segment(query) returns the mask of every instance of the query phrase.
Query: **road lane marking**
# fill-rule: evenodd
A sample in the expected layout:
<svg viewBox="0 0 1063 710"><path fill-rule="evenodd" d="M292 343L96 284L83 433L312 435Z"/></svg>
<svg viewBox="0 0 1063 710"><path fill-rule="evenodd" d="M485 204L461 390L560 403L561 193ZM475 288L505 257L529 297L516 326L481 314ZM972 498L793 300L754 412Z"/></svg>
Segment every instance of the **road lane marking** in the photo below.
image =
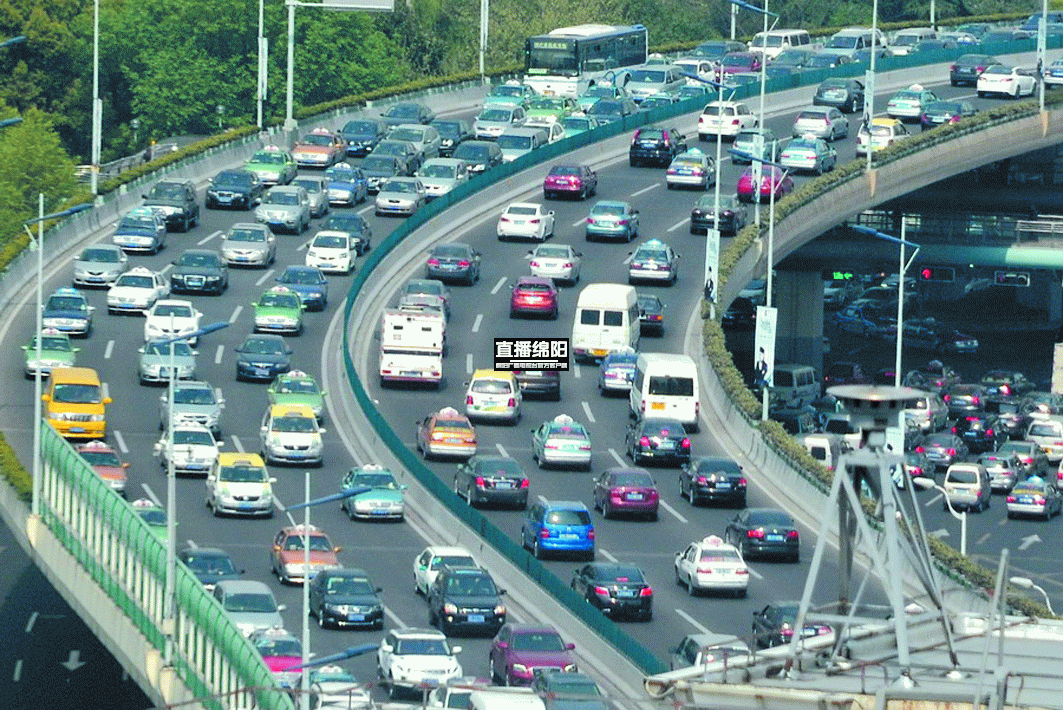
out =
<svg viewBox="0 0 1063 710"><path fill-rule="evenodd" d="M703 633L712 633L709 629L700 623L682 609L676 608L674 611L681 617L693 626Z"/></svg>
<svg viewBox="0 0 1063 710"><path fill-rule="evenodd" d="M108 383L104 382L102 387L103 391L103 395L105 399L109 398L110 397L109 392L109 388Z"/></svg>
<svg viewBox="0 0 1063 710"><path fill-rule="evenodd" d="M571 227L576 228L586 223L586 219L584 218L572 223Z"/></svg>
<svg viewBox="0 0 1063 710"><path fill-rule="evenodd" d="M114 347L114 340L109 340L106 346L104 356L105 359L110 359L112 355Z"/></svg>
<svg viewBox="0 0 1063 710"><path fill-rule="evenodd" d="M609 448L608 452L620 466L625 466L628 464L621 455L616 452L613 448Z"/></svg>
<svg viewBox="0 0 1063 710"><path fill-rule="evenodd" d="M479 330L483 320L483 314L477 314L474 323L472 327L471 332L475 333L480 331Z"/></svg>
<svg viewBox="0 0 1063 710"><path fill-rule="evenodd" d="M976 543L977 545L981 545L985 543L987 539L989 539L991 535L990 533L986 533L978 539Z"/></svg>
<svg viewBox="0 0 1063 710"><path fill-rule="evenodd" d="M613 563L617 563L618 559L613 555L603 548L598 547L598 552L608 560Z"/></svg>
<svg viewBox="0 0 1063 710"><path fill-rule="evenodd" d="M218 345L217 348L214 360L215 364L221 364L223 356L224 350L224 345Z"/></svg>
<svg viewBox="0 0 1063 710"><path fill-rule="evenodd" d="M239 437L235 435L232 435L231 438L235 449L240 453L245 453L245 450Z"/></svg>
<svg viewBox="0 0 1063 710"><path fill-rule="evenodd" d="M925 503L924 502L924 507L929 507L935 503L942 499L943 495L944 494L938 493L937 494Z"/></svg>
<svg viewBox="0 0 1063 710"><path fill-rule="evenodd" d="M468 353L466 357L466 373L471 375L473 372L473 353Z"/></svg>
<svg viewBox="0 0 1063 710"><path fill-rule="evenodd" d="M160 274L164 275L168 273L173 267L172 263L165 265L164 268L160 270Z"/></svg>
<svg viewBox="0 0 1063 710"><path fill-rule="evenodd" d="M750 575L754 577L758 580L762 580L765 578L757 572L752 568L747 566L747 569Z"/></svg>
<svg viewBox="0 0 1063 710"><path fill-rule="evenodd" d="M237 305L234 309L229 319L229 323L232 324L236 323L237 320L243 309L243 305Z"/></svg>
<svg viewBox="0 0 1063 710"><path fill-rule="evenodd" d="M664 508L668 512L680 521L681 523L686 524L689 522L686 518L670 505L663 500L659 500L660 506Z"/></svg>
<svg viewBox="0 0 1063 710"><path fill-rule="evenodd" d="M581 379L581 367L577 362L573 367L573 374L576 379Z"/></svg>
<svg viewBox="0 0 1063 710"><path fill-rule="evenodd" d="M34 625L39 615L38 611L33 611L30 615L25 628L25 633L31 633Z"/></svg>
<svg viewBox="0 0 1063 710"><path fill-rule="evenodd" d="M537 498L540 502L544 504L548 502L547 501L546 497L542 495L538 495Z"/></svg>
<svg viewBox="0 0 1063 710"><path fill-rule="evenodd" d="M22 659L18 659L15 664L13 674L12 681L16 683L20 681L23 661Z"/></svg>
<svg viewBox="0 0 1063 710"><path fill-rule="evenodd" d="M408 628L407 626L389 607L385 606L383 609L386 616L393 621L393 622L398 628L403 629Z"/></svg>
<svg viewBox="0 0 1063 710"><path fill-rule="evenodd" d="M199 549L198 545L195 541L191 539L187 539L186 542L187 545L190 549L195 550Z"/></svg>
<svg viewBox="0 0 1063 710"><path fill-rule="evenodd" d="M660 183L654 183L654 184L639 190L635 192L630 195L632 197L636 197L641 195L660 186Z"/></svg>
<svg viewBox="0 0 1063 710"><path fill-rule="evenodd" d="M212 233L197 242L197 246L201 246L222 234L220 230Z"/></svg>
<svg viewBox="0 0 1063 710"><path fill-rule="evenodd" d="M358 214L363 215L371 210L375 209L375 199L374 203L366 206L359 210L358 209Z"/></svg>
<svg viewBox="0 0 1063 710"><path fill-rule="evenodd" d="M142 487L149 498L159 507L163 507L160 499L159 498L147 483L141 483Z"/></svg>
<svg viewBox="0 0 1063 710"><path fill-rule="evenodd" d="M630 262L632 261L634 254L634 252L632 252L624 259L622 263L626 265L631 263Z"/></svg>
<svg viewBox="0 0 1063 710"><path fill-rule="evenodd" d="M510 458L508 453L501 443L496 443L496 447L499 452L501 456L505 457Z"/></svg>
<svg viewBox="0 0 1063 710"><path fill-rule="evenodd" d="M501 288L503 287L507 280L507 277L501 277L491 291L491 295L496 295Z"/></svg>
<svg viewBox="0 0 1063 710"><path fill-rule="evenodd" d="M114 430L113 433L117 444L121 453L126 454L129 450L124 441L124 438L119 430Z"/></svg>
<svg viewBox="0 0 1063 710"><path fill-rule="evenodd" d="M675 231L680 228L686 225L690 222L690 218L688 217L666 229L666 232L670 233Z"/></svg>
<svg viewBox="0 0 1063 710"><path fill-rule="evenodd" d="M255 283L256 286L260 286L267 280L276 272L271 268L266 270L263 274Z"/></svg>
<svg viewBox="0 0 1063 710"><path fill-rule="evenodd" d="M581 405L586 415L587 419L590 423L595 423L596 421L591 410L589 405L586 401L582 401Z"/></svg>

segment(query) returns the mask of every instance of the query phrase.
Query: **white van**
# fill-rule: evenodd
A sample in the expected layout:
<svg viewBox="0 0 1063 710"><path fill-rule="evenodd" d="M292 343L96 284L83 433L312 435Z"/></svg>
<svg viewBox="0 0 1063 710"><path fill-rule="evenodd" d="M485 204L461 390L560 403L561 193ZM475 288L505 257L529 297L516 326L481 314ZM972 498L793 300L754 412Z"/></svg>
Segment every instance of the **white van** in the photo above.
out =
<svg viewBox="0 0 1063 710"><path fill-rule="evenodd" d="M638 358L629 396L630 411L636 418L656 416L673 418L682 422L688 431L697 431L699 423L699 396L698 375L695 363L689 356L663 353L641 353Z"/></svg>
<svg viewBox="0 0 1063 710"><path fill-rule="evenodd" d="M884 49L887 45L885 37L881 30L876 30L876 35L870 28L862 27L854 27L841 30L833 35L824 47L823 53L846 56L853 60L858 52L870 50L873 44L878 47Z"/></svg>
<svg viewBox="0 0 1063 710"><path fill-rule="evenodd" d="M820 385L815 369L808 365L793 363L778 363L774 367L772 394L780 407L797 408L809 403L819 395Z"/></svg>
<svg viewBox="0 0 1063 710"><path fill-rule="evenodd" d="M924 27L920 28L909 28L900 30L894 35L889 48L891 54L895 56L904 56L910 53L913 47L924 40L928 40L935 39L937 35L934 29L929 27Z"/></svg>
<svg viewBox="0 0 1063 710"><path fill-rule="evenodd" d="M756 33L749 45L749 51L755 53L761 53L769 62L777 57L783 51L789 49L803 49L807 50L814 49L809 33L805 30L799 29L783 29L769 31L766 35L762 32Z"/></svg>
<svg viewBox="0 0 1063 710"><path fill-rule="evenodd" d="M804 435L802 442L810 455L825 466L830 471L834 471L836 467L842 451L842 443L836 435L817 433Z"/></svg>
<svg viewBox="0 0 1063 710"><path fill-rule="evenodd" d="M571 347L576 360L599 360L610 352L625 348L638 349L640 338L640 321L636 290L630 285L601 283L585 286L578 297L572 330Z"/></svg>
<svg viewBox="0 0 1063 710"><path fill-rule="evenodd" d="M514 688L500 688L488 690L474 690L469 696L467 710L547 710L544 701L529 688L512 687Z"/></svg>
<svg viewBox="0 0 1063 710"><path fill-rule="evenodd" d="M704 57L686 57L674 60L674 65L680 68L681 72L685 75L690 75L699 77L707 81L714 81L716 77L716 66L712 59ZM692 85L697 86L703 83L689 77L684 77L687 85Z"/></svg>

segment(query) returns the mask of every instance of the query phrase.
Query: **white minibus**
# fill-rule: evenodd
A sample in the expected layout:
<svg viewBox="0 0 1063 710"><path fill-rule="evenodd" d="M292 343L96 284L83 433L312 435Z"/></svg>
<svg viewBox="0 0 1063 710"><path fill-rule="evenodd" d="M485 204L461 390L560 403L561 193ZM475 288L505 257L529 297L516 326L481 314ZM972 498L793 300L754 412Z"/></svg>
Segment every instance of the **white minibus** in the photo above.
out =
<svg viewBox="0 0 1063 710"><path fill-rule="evenodd" d="M571 346L575 360L580 361L601 359L610 352L624 348L638 348L640 337L640 322L636 291L631 285L600 283L587 285L580 293L577 303L572 331Z"/></svg>
<svg viewBox="0 0 1063 710"><path fill-rule="evenodd" d="M637 418L658 416L677 419L690 431L698 431L699 399L698 375L695 363L689 356L663 353L640 353L629 396L630 412Z"/></svg>

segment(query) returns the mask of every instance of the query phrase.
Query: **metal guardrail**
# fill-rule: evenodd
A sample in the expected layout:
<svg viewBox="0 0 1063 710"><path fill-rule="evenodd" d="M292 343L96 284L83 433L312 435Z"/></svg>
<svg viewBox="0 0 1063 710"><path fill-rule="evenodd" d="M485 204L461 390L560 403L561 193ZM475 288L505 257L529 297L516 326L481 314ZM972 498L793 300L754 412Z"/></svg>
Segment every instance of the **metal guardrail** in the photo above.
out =
<svg viewBox="0 0 1063 710"><path fill-rule="evenodd" d="M75 450L46 423L42 421L42 521L106 594L161 655L168 641L162 631L165 607L166 545L131 508L128 503L111 490ZM177 675L202 702L204 707L220 710L225 706L211 695L227 695L237 707L270 710L293 710L291 698L276 685L275 679L259 653L230 620L227 613L183 565L176 566L173 668Z"/></svg>

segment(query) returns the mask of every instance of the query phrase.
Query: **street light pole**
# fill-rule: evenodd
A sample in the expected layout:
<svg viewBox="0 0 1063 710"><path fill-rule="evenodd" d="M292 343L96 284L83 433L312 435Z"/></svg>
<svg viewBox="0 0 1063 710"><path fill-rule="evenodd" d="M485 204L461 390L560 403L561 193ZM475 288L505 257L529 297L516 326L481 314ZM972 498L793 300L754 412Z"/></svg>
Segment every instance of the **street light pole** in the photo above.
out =
<svg viewBox="0 0 1063 710"><path fill-rule="evenodd" d="M1018 576L1013 576L1009 578L1009 582L1015 586L1025 589L1033 589L1037 591L1043 596L1045 604L1051 614L1056 616L1051 604L1051 600L1045 589L1035 583L1031 578Z"/></svg>
<svg viewBox="0 0 1063 710"><path fill-rule="evenodd" d="M878 0L873 0L871 49L869 69L865 83L865 94L863 124L867 131L867 151L866 170L870 173L872 166L871 123L874 113L874 105L876 58L878 53L878 29L877 25L878 9Z"/></svg>
<svg viewBox="0 0 1063 710"><path fill-rule="evenodd" d="M304 560L302 594L302 662L305 666L309 662L309 592L310 580L309 576L310 566L309 535L310 525L310 472L308 468L304 473L305 479L305 499L307 504L304 508L304 527L303 542ZM300 705L301 710L309 710L309 673L301 673L301 682Z"/></svg>
<svg viewBox="0 0 1063 710"><path fill-rule="evenodd" d="M98 177L100 162L102 123L102 102L99 96L99 0L94 0L93 41L93 88L92 111L91 159L90 189L94 198L98 193Z"/></svg>
<svg viewBox="0 0 1063 710"><path fill-rule="evenodd" d="M267 53L264 34L264 0L258 0L258 34L257 38L258 52L257 93L257 126L260 131L264 128L263 114L265 95Z"/></svg>
<svg viewBox="0 0 1063 710"><path fill-rule="evenodd" d="M1039 84L1039 109L1042 114L1045 110L1045 86L1044 75L1047 45L1047 22L1048 0L1043 0L1042 7L1042 14L1039 22L1037 52L1037 76Z"/></svg>
<svg viewBox="0 0 1063 710"><path fill-rule="evenodd" d="M297 127L293 116L294 72L295 13L296 0L286 0L288 13L287 71L286 100L286 116L284 126L285 131L292 131Z"/></svg>

